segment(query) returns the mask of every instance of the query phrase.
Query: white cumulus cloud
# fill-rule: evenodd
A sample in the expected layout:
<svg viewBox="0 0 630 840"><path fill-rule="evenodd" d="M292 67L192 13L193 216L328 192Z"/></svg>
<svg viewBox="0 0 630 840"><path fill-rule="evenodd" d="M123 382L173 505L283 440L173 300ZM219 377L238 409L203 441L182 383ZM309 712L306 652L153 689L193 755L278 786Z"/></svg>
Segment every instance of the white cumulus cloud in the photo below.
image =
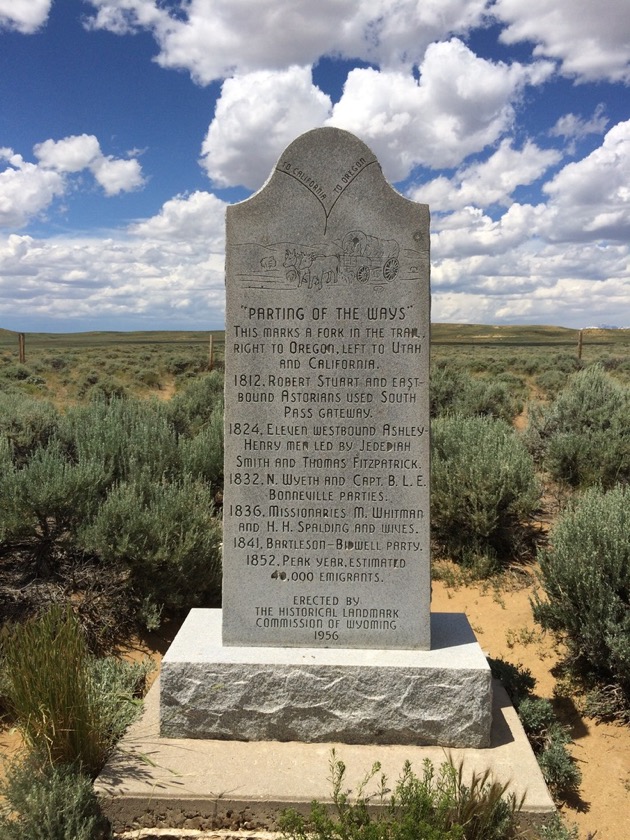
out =
<svg viewBox="0 0 630 840"><path fill-rule="evenodd" d="M69 176L88 169L108 197L140 188L144 183L141 166L135 158L119 159L103 155L97 137L84 134L66 137L58 141L50 139L34 146L34 154L39 163L26 162L22 156L7 148L0 149L0 227L20 228L45 211L55 199L67 193L70 183Z"/></svg>
<svg viewBox="0 0 630 840"><path fill-rule="evenodd" d="M624 321L630 298L630 120L609 128L604 105L589 114L572 101L555 109L550 132L527 140L518 119L533 91L559 72L578 82L605 80L630 84L630 3L626 0L495 0L195 0L85 0L86 26L124 36L142 30L155 40L155 61L163 67L187 71L198 85L221 81L221 93L200 151L201 165L215 186L259 188L284 148L303 131L325 124L350 129L375 151L390 182L405 180L417 166L449 170L408 191L411 198L429 203L433 211L432 258L433 317L438 320L585 324ZM199 190L170 198L153 217L139 220L106 239L81 235L44 239L12 233L0 239L0 321L28 311L30 319L61 328L96 319L129 328L221 326L224 308L224 202L210 192ZM32 162L11 149L0 149L0 225L16 229L45 214L54 202L95 181L107 197L142 187L145 179L136 153L111 157L92 134L45 140L34 147ZM466 43L466 34L493 19L503 25L503 43L529 43L535 58L530 64L499 62L475 54ZM0 25L28 35L44 26L52 0L0 0ZM362 60L371 66L351 70L337 104L313 83L313 67L323 57ZM582 159L570 161L581 138L600 134L599 147ZM538 197L526 204L520 186Z"/></svg>
<svg viewBox="0 0 630 840"><path fill-rule="evenodd" d="M259 70L277 70L291 66L313 64L322 55L356 58L391 68L409 67L420 62L428 44L453 34L464 34L483 20L489 0L359 0L265 0L191 0L175 9L157 0L89 0L96 11L87 25L123 35L143 28L151 32L159 48L157 60L161 66L187 70L198 83L207 84L212 81Z"/></svg>
<svg viewBox="0 0 630 840"><path fill-rule="evenodd" d="M255 189L263 183L283 149L297 136L308 130L322 125L330 113L331 105L330 98L312 84L311 68L294 66L282 71L260 71L226 80L216 107L215 115L202 146L202 164L212 181L219 186L240 185Z"/></svg>
<svg viewBox="0 0 630 840"><path fill-rule="evenodd" d="M34 147L34 152L42 167L64 173L75 173L88 168L108 196L136 189L142 186L144 181L140 164L136 159L118 159L103 154L96 136L83 134L67 137L58 141L48 140Z"/></svg>
<svg viewBox="0 0 630 840"><path fill-rule="evenodd" d="M199 191L169 200L154 217L135 223L117 236L106 239L71 237L46 241L13 234L0 241L0 317L16 319L27 305L30 317L63 330L77 323L89 329L90 318L117 324L120 329L163 328L163 324L193 329L203 322L210 328L221 328L224 310L224 203L211 193ZM535 206L515 202L498 218L493 220L483 208L468 206L435 217L432 244L433 319L437 320L488 323L563 323L586 326L592 323L618 323L630 297L630 246L627 239L616 241L555 241L559 203L585 200L575 188L580 176L598 167L620 165L629 131L623 123L609 134L600 148L577 164L581 169L564 168L548 182L549 201ZM516 153L515 165L534 175L534 163L527 163L534 149L516 151L507 145L494 153L509 163ZM610 181L590 206L593 219L608 206L623 177L616 184ZM480 178L489 184L491 165ZM473 178L475 167L460 170Z"/></svg>
<svg viewBox="0 0 630 840"><path fill-rule="evenodd" d="M226 204L212 193L197 191L187 196L178 196L166 202L155 217L131 225L130 232L135 236L151 239L203 243L204 247L220 251L225 246L224 231Z"/></svg>
<svg viewBox="0 0 630 840"><path fill-rule="evenodd" d="M76 236L44 240L13 234L0 239L0 320L19 319L27 307L31 322L46 324L46 329L72 329L77 322L89 330L92 319L109 320L120 329L163 329L165 325L185 329L198 329L201 321L210 329L222 328L224 318L224 204L212 194L200 192L168 201L156 216L131 226L127 231L106 239Z"/></svg>
<svg viewBox="0 0 630 840"><path fill-rule="evenodd" d="M104 190L107 197L130 191L140 188L144 183L140 163L135 159L118 159L108 156L102 156L91 163L88 167L92 172L96 180Z"/></svg>
<svg viewBox="0 0 630 840"><path fill-rule="evenodd" d="M349 73L340 101L333 107L329 97L313 84L310 67L293 66L281 71L259 71L225 80L202 150L202 164L216 186L242 185L254 189L261 185L284 148L297 136L307 130L326 124L351 130L374 150L389 181L403 180L418 163L433 167L458 166L466 157L492 144L513 126L514 106L525 86L541 84L553 69L549 61L528 65L496 63L478 57L456 38L447 42L431 44L421 65L419 82L411 72L356 69Z"/></svg>
<svg viewBox="0 0 630 840"><path fill-rule="evenodd" d="M433 315L437 320L497 322L564 323L585 327L599 322L630 326L630 187L630 120L612 127L596 150L578 161L567 163L542 187L547 200L535 205L515 203L495 220L481 208L470 205L433 217L432 256ZM458 194L454 184L445 185L436 181L426 186L433 190L443 190L442 199L456 206ZM426 197L418 188L418 199Z"/></svg>
<svg viewBox="0 0 630 840"><path fill-rule="evenodd" d="M479 265L472 274L468 258L484 259L484 269L490 277L497 273L509 272L510 262L517 261L526 275L538 283L545 272L551 278L566 273L587 278L625 276L627 282L630 267L630 121L617 124L610 130L599 147L581 160L565 164L542 188L548 200L535 205L514 202L499 218L492 218L474 199L482 192L475 189L476 175L486 182L484 189L489 191L494 158L505 153L512 154L508 147L501 148L486 163L464 169L459 173L460 183L438 179L416 189L413 197L423 201L437 197L436 209L453 209L433 217L432 255L435 268L434 282L459 282L461 278L479 274ZM529 177L537 176L535 154L529 170ZM538 261L535 271L529 263L535 253ZM506 172L506 193L513 174ZM520 162L516 159L513 166L518 172ZM543 175L543 157L538 175ZM496 196L502 192L498 184Z"/></svg>
<svg viewBox="0 0 630 840"><path fill-rule="evenodd" d="M569 155L574 155L577 147L577 141L590 135L604 133L609 122L605 114L605 106L601 102L596 108L592 116L588 119L572 113L568 113L561 116L549 132L550 137L563 137L567 141L566 150Z"/></svg>
<svg viewBox="0 0 630 840"><path fill-rule="evenodd" d="M93 161L102 156L99 141L95 136L83 134L67 137L58 141L50 139L34 146L34 153L43 167L55 170L59 172L77 172L90 166Z"/></svg>
<svg viewBox="0 0 630 840"><path fill-rule="evenodd" d="M512 44L522 41L533 41L535 55L559 59L563 73L583 82L605 79L630 83L630 4L625 0L607 0L603 3L585 0L497 0L491 11L507 26L501 36L502 41Z"/></svg>
<svg viewBox="0 0 630 840"><path fill-rule="evenodd" d="M63 195L65 188L64 178L57 172L44 169L35 164L24 161L22 157L9 148L0 149L0 167L3 160L8 164L0 174L0 227L20 228L27 224L30 219L36 217L46 209L56 197Z"/></svg>
<svg viewBox="0 0 630 840"><path fill-rule="evenodd" d="M52 5L52 0L0 0L0 29L4 28L13 29L23 34L33 34L46 22Z"/></svg>
<svg viewBox="0 0 630 840"><path fill-rule="evenodd" d="M629 247L620 245L548 243L541 239L525 237L508 249L497 254L493 244L486 252L468 255L457 247L450 257L435 256L432 269L432 319L439 321L491 323L563 323L582 328L599 322L630 326L627 316L630 294ZM461 238L462 244L468 236L462 227ZM535 220L526 210L524 219ZM483 223L487 227L492 223L488 220ZM442 251L437 244L434 251Z"/></svg>
<svg viewBox="0 0 630 840"><path fill-rule="evenodd" d="M608 131L601 146L582 160L567 164L543 189L549 198L545 221L545 233L551 240L570 240L575 241L600 239L626 242L630 241L630 120L617 124Z"/></svg>
<svg viewBox="0 0 630 840"><path fill-rule="evenodd" d="M496 63L479 57L457 38L429 46L420 68L419 82L410 74L381 72L371 69L356 69L350 72L340 101L334 108L330 123L358 134L377 154L387 177L394 182L405 178L414 166L421 164L436 168L457 166L468 156L492 144L511 128L514 118L514 104L527 84L541 84L553 70L548 62L530 65Z"/></svg>
<svg viewBox="0 0 630 840"><path fill-rule="evenodd" d="M568 113L561 116L553 127L549 132L551 136L564 137L571 140L585 137L592 134L600 134L604 132L607 126L609 121L605 114L605 106L600 102L591 118L587 119L572 113Z"/></svg>
<svg viewBox="0 0 630 840"><path fill-rule="evenodd" d="M410 197L415 200L429 204L433 210L442 211L461 209L467 206L486 207L493 204L510 205L513 200L511 196L517 187L530 184L542 177L548 168L560 160L562 154L552 149L541 149L531 141L527 141L520 150L514 148L511 139L504 138L498 148L487 160L461 168L452 179L441 176L412 190Z"/></svg>
<svg viewBox="0 0 630 840"><path fill-rule="evenodd" d="M530 240L532 232L536 227L543 208L526 205L514 204L496 221L478 208L467 207L453 213L442 219L437 219L432 237L432 255L433 265L437 267L445 260L454 260L457 264L463 258L478 256L495 260L499 258L502 263L505 254L526 243Z"/></svg>

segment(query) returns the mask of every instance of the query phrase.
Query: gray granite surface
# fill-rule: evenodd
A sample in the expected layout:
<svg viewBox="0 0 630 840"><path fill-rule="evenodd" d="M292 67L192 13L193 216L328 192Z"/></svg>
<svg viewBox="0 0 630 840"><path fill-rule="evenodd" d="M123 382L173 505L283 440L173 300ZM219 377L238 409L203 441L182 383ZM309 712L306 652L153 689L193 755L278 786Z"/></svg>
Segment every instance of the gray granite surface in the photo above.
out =
<svg viewBox="0 0 630 840"><path fill-rule="evenodd" d="M491 677L489 667L463 614L433 614L434 648L430 651L223 646L220 610L192 610L161 665L161 733L164 737L318 742L337 741L352 744L395 744L440 745L446 747L487 747L490 742L491 718Z"/></svg>
<svg viewBox="0 0 630 840"><path fill-rule="evenodd" d="M426 649L430 648L429 443L429 207L406 200L386 182L375 155L351 133L327 127L303 134L284 151L264 188L248 200L227 209L226 314L226 380L223 627L224 645L362 648L371 649Z"/></svg>

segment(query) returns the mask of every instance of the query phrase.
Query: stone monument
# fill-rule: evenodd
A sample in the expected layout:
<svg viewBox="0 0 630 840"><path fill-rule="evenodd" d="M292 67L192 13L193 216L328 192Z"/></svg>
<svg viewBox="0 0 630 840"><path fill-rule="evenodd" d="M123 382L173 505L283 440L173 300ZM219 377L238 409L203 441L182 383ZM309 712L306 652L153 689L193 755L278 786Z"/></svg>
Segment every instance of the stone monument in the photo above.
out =
<svg viewBox="0 0 630 840"><path fill-rule="evenodd" d="M298 138L281 157L267 186L249 201L227 208L226 386L223 626L223 644L351 648L430 649L429 474L429 208L404 199L386 183L375 156L361 143L339 129L321 129Z"/></svg>
<svg viewBox="0 0 630 840"><path fill-rule="evenodd" d="M163 736L254 740L343 741L349 743L406 743L481 747L490 744L491 673L463 615L430 616L430 514L429 358L430 316L428 207L407 200L389 186L373 153L352 134L326 127L303 134L286 149L264 187L247 201L227 208L225 373L226 382L223 593L223 610L193 610L162 664L161 729Z"/></svg>

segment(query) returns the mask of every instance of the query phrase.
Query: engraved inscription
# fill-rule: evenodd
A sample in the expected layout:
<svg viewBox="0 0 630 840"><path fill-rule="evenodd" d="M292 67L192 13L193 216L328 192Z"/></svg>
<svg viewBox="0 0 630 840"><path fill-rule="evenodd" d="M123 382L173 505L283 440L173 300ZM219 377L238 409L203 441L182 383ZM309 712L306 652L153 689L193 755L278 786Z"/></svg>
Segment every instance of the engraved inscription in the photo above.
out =
<svg viewBox="0 0 630 840"><path fill-rule="evenodd" d="M427 548L421 536L429 517L424 494L428 481L417 444L428 445L428 427L416 421L419 394L427 384L414 365L407 371L391 363L392 353L426 354L427 338L416 318L413 304L361 306L259 306L240 304L240 323L234 323L225 335L237 360L245 351L267 360L259 372L232 372L230 383L245 419L227 424L226 433L233 438L234 470L226 471L226 497L243 489L256 492L257 504L228 504L226 518L237 522L229 547L240 564L291 590L288 599L304 598L326 600L329 606L258 604L254 624L263 640L268 633L289 630L311 631L311 643L345 643L350 632L394 634L401 624L400 608L377 606L379 585L406 586L406 573ZM420 490L414 507L399 506L399 494ZM320 587L318 595L295 595L292 588L305 583ZM375 586L375 598L348 594L359 585ZM339 607L338 586L343 586L352 606ZM295 366L285 374L281 362L292 360ZM256 408L264 406L266 418L257 420ZM383 418L396 406L396 421Z"/></svg>
<svg viewBox="0 0 630 840"><path fill-rule="evenodd" d="M324 232L326 231L330 215L335 205L348 186L368 167L377 165L376 159L370 152L359 157L347 166L345 170L336 177L334 182L332 173L326 173L323 177L317 176L305 165L290 159L282 158L277 167L277 172L284 176L288 176L296 181L310 192L321 206L324 212L325 223ZM334 187L327 186L334 183Z"/></svg>
<svg viewBox="0 0 630 840"><path fill-rule="evenodd" d="M317 244L281 243L263 245L250 242L230 245L235 273L246 288L285 289L298 289L302 287L320 292L328 286L340 284L353 285L371 285L380 290L395 280L419 280L420 266L428 259L426 254L414 247L402 249L396 239L383 239L359 230L351 230L338 240L323 240Z"/></svg>

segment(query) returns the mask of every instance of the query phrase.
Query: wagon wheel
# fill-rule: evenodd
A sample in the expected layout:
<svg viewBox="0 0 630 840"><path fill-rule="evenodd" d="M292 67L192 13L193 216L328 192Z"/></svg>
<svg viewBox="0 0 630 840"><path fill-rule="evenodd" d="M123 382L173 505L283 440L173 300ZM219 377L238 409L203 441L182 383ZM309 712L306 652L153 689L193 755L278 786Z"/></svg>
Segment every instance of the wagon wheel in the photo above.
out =
<svg viewBox="0 0 630 840"><path fill-rule="evenodd" d="M383 268L383 276L388 282L393 280L397 275L399 271L399 260L395 257L390 257L386 262Z"/></svg>
<svg viewBox="0 0 630 840"><path fill-rule="evenodd" d="M288 282L294 283L298 278L298 273L296 269L295 268L291 268L286 271L286 278Z"/></svg>
<svg viewBox="0 0 630 840"><path fill-rule="evenodd" d="M358 268L357 273L357 278L360 283L366 283L369 279L370 275L370 271L369 266L363 265Z"/></svg>

